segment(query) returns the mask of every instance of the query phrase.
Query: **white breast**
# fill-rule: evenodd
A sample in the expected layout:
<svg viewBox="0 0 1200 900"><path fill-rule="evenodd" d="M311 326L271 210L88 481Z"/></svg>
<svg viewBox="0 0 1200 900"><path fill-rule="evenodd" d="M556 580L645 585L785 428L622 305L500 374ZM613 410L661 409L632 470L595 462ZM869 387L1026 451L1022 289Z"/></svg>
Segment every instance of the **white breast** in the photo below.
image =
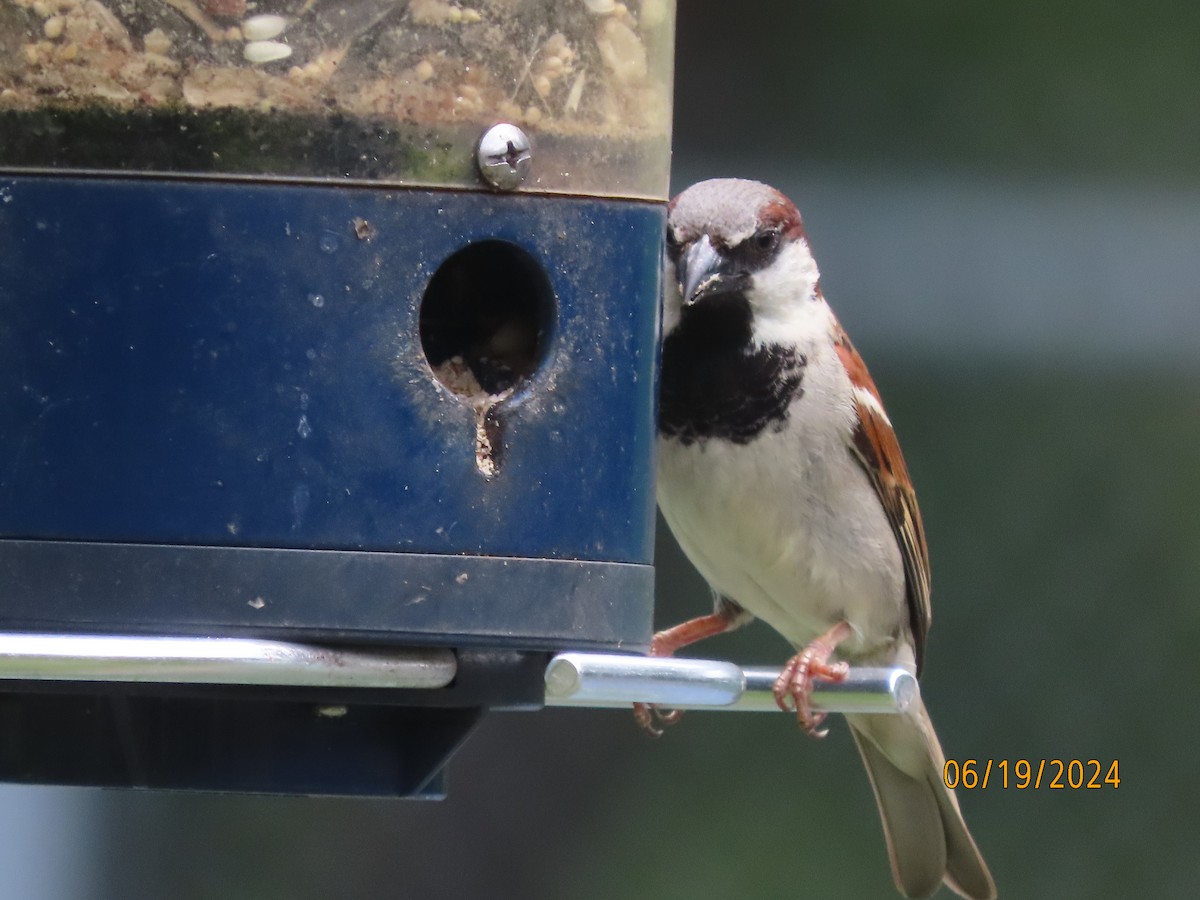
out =
<svg viewBox="0 0 1200 900"><path fill-rule="evenodd" d="M907 620L902 562L895 537L868 477L850 451L849 437L855 424L851 384L829 341L819 340L802 349L808 360L801 392L793 401L783 430L767 430L745 445L716 439L685 445L674 439L659 440L658 498L663 514L686 554L711 586L775 628L795 646L803 645L844 617L856 633L843 649L846 656L857 657L888 645Z"/></svg>

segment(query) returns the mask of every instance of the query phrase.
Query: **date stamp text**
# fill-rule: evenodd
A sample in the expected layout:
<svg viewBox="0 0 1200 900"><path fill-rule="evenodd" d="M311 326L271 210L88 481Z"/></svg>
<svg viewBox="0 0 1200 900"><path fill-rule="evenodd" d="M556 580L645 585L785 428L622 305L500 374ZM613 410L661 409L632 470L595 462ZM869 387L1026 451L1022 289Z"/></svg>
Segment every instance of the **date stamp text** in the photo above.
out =
<svg viewBox="0 0 1200 900"><path fill-rule="evenodd" d="M1120 786L1119 760L1104 761L1093 759L970 759L958 760L948 759L943 768L943 781L947 788L971 790L995 787L1004 789L1033 790L1044 788L1052 790L1082 790L1116 789Z"/></svg>

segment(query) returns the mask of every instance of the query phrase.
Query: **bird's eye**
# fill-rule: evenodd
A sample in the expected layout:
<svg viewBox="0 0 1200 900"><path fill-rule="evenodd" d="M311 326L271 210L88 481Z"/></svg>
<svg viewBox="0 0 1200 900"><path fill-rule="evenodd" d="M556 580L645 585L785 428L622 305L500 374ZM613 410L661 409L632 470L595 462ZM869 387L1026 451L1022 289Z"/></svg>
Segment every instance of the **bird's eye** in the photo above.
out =
<svg viewBox="0 0 1200 900"><path fill-rule="evenodd" d="M760 232L754 236L754 245L756 250L764 254L773 252L779 244L780 235L777 230L772 229L767 231Z"/></svg>

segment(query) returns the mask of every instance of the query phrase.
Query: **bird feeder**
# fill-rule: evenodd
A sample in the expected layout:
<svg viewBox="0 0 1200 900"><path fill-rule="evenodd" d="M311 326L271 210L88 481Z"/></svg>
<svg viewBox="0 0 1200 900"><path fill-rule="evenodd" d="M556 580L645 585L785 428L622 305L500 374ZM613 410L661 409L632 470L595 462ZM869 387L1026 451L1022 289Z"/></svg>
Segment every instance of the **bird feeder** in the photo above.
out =
<svg viewBox="0 0 1200 900"><path fill-rule="evenodd" d="M488 709L540 707L547 661L559 650L645 650L651 629L656 324L669 157L674 4L515 0L265 0L250 8L241 0L0 0L0 771L0 781L356 795L437 796L443 764Z"/></svg>

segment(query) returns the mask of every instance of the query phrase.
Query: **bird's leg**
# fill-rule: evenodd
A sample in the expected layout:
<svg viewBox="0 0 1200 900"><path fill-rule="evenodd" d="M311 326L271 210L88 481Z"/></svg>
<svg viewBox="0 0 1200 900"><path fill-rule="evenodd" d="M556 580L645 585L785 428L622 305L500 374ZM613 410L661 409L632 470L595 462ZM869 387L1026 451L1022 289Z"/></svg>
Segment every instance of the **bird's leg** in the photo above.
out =
<svg viewBox="0 0 1200 900"><path fill-rule="evenodd" d="M773 691L777 703L784 712L795 710L799 722L811 737L824 738L829 730L818 728L826 717L826 713L814 713L811 708L812 681L815 677L833 681L843 681L848 673L848 665L842 662L832 664L828 662L830 656L841 642L851 635L852 630L848 622L842 621L807 644L802 651L790 659L774 684Z"/></svg>
<svg viewBox="0 0 1200 900"><path fill-rule="evenodd" d="M693 619L657 633L653 637L649 653L651 657L672 657L676 651L701 640L721 634L738 627L744 620L744 614L740 608L722 599L713 614ZM662 711L656 704L634 703L634 716L637 724L654 737L661 736L663 730L655 724L655 720L667 725L675 724L683 714L681 710Z"/></svg>

